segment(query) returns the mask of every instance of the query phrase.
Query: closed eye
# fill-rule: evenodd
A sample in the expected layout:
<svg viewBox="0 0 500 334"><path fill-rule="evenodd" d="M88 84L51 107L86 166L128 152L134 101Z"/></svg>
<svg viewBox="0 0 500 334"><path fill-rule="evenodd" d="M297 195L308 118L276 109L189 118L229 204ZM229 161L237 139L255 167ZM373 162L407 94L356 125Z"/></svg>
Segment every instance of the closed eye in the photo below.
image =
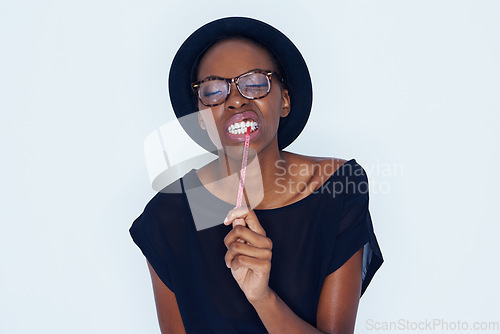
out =
<svg viewBox="0 0 500 334"><path fill-rule="evenodd" d="M217 91L210 92L206 92L203 94L206 98L207 97L218 94L223 93L219 90Z"/></svg>
<svg viewBox="0 0 500 334"><path fill-rule="evenodd" d="M262 87L267 86L267 83L262 83L264 84L251 84L245 85L248 87Z"/></svg>

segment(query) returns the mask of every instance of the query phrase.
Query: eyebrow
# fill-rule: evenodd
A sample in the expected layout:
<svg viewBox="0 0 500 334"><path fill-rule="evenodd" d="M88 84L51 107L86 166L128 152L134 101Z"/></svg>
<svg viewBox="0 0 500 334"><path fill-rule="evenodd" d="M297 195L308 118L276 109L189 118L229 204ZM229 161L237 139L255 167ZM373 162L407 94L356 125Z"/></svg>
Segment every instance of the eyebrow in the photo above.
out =
<svg viewBox="0 0 500 334"><path fill-rule="evenodd" d="M277 72L274 70L267 70L259 68L256 68L249 70L240 74L234 77L238 77L251 72L256 71L273 72ZM208 76L197 81L202 81L208 79L221 79L226 80L231 79L233 78L228 78L219 76L211 75L212 76Z"/></svg>

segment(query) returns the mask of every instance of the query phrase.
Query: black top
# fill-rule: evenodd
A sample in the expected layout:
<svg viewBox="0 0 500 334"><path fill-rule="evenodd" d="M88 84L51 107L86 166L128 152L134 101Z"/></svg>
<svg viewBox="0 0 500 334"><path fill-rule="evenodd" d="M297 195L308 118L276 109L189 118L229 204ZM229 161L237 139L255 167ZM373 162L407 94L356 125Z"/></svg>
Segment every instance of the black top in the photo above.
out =
<svg viewBox="0 0 500 334"><path fill-rule="evenodd" d="M262 334L268 332L226 265L224 259L227 249L224 243L224 238L232 228L223 224L224 217L235 206L221 200L206 189L193 169L184 176L157 193L146 206L144 211L133 223L130 234L162 281L175 293L181 316L187 333L243 333ZM260 223L273 243L269 285L297 316L315 327L318 302L323 282L326 276L338 269L360 249L364 246L362 285L362 295L383 260L373 229L369 208L368 182L365 170L352 158L345 163L316 191L298 201L280 208L254 211Z"/></svg>

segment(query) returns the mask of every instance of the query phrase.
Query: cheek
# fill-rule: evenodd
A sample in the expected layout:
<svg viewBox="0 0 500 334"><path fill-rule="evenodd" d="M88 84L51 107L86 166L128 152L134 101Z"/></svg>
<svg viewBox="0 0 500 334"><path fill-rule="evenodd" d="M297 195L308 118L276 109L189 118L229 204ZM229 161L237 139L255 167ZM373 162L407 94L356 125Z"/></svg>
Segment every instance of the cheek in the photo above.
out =
<svg viewBox="0 0 500 334"><path fill-rule="evenodd" d="M279 91L278 94L271 94L271 93L265 98L260 101L258 106L262 112L266 114L268 119L272 119L274 123L275 122L279 122L280 117L281 113L281 96Z"/></svg>
<svg viewBox="0 0 500 334"><path fill-rule="evenodd" d="M217 126L218 123L220 123L220 114L219 116L220 109L217 109L217 107L212 107L212 108L204 106L204 110L203 108L199 110L205 125L207 133L209 137L212 142L217 148L217 149L221 149L222 147L221 139L221 135Z"/></svg>
<svg viewBox="0 0 500 334"><path fill-rule="evenodd" d="M223 110L220 106L212 107L208 107L200 103L198 107L199 107L199 112L201 115L206 126L208 131L214 133L218 132L217 131L217 126L216 124L220 123L221 115L222 117Z"/></svg>
<svg viewBox="0 0 500 334"><path fill-rule="evenodd" d="M204 109L209 108L207 107L200 102L198 98L198 110L200 111Z"/></svg>

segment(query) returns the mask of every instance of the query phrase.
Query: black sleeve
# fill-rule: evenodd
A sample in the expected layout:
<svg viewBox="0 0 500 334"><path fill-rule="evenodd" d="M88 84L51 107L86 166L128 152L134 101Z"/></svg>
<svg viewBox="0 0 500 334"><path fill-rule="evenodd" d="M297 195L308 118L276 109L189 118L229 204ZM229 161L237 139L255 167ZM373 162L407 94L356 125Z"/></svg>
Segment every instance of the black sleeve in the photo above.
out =
<svg viewBox="0 0 500 334"><path fill-rule="evenodd" d="M360 166L361 174L346 177L344 184L345 198L335 238L335 242L332 253L327 256L327 276L338 269L345 263L359 250L364 247L363 256L362 285L361 296L363 294L374 275L383 262L383 258L373 229L369 207L368 180L364 171Z"/></svg>
<svg viewBox="0 0 500 334"><path fill-rule="evenodd" d="M149 235L148 223L153 223L147 220L152 218L147 218L148 216L143 213L134 221L129 231L133 240L140 249L155 271L158 276L167 287L174 293L174 290L168 264L165 256L155 248L151 240L154 240Z"/></svg>

